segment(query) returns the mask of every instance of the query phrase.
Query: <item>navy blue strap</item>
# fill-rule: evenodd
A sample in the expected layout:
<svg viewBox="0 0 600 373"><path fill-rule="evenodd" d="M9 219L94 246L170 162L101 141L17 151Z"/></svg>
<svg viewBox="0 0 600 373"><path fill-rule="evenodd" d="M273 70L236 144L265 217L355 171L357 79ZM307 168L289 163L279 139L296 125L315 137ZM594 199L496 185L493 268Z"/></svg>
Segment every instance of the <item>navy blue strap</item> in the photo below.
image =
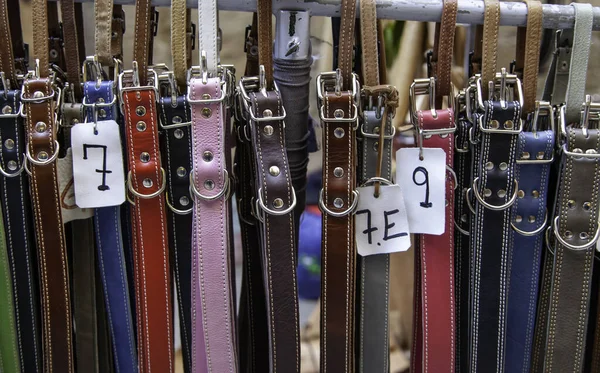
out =
<svg viewBox="0 0 600 373"><path fill-rule="evenodd" d="M507 336L509 342L506 347L506 372L528 371L531 361L537 301L541 256L545 230L548 221L547 200L548 183L554 144L554 134L552 130L536 132L522 132L519 136L516 171L519 184L518 198L515 204L512 222L514 232L512 267L508 300L507 323Z"/></svg>
<svg viewBox="0 0 600 373"><path fill-rule="evenodd" d="M166 194L170 254L179 305L179 311L184 371L191 372L191 265L192 261L191 250L192 224L192 200L189 193L189 172L191 168L191 141L190 118L190 108L184 96L177 96L175 103L169 95L161 98L159 107L160 113L159 121L162 127L162 154L167 173L167 196Z"/></svg>
<svg viewBox="0 0 600 373"><path fill-rule="evenodd" d="M96 233L96 240L99 266L103 287L113 351L116 372L137 372L138 366L132 312L124 253L123 237L121 226L121 206L101 207L95 210L94 225ZM113 81L103 81L98 88L95 81L84 83L84 94L86 102L91 104L97 102L111 103L114 97ZM107 120L116 119L116 105L104 108L99 107L95 110L104 110L104 116L99 116L97 120ZM93 121L94 115L93 108L88 108L87 115L88 120Z"/></svg>

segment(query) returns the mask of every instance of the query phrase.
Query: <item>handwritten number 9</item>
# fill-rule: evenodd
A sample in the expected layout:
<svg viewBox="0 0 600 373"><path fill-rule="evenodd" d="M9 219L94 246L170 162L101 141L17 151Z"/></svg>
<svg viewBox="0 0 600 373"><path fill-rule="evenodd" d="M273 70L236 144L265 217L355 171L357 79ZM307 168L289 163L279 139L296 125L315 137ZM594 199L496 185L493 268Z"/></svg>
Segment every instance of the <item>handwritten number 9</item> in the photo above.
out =
<svg viewBox="0 0 600 373"><path fill-rule="evenodd" d="M415 168L412 178L415 185L420 186L426 185L425 197L425 201L424 202L420 202L420 206L424 208L431 208L432 204L429 200L429 178L427 169L423 167L419 166L420 167ZM425 179L421 182L417 182L417 181L416 177L418 173L422 173Z"/></svg>

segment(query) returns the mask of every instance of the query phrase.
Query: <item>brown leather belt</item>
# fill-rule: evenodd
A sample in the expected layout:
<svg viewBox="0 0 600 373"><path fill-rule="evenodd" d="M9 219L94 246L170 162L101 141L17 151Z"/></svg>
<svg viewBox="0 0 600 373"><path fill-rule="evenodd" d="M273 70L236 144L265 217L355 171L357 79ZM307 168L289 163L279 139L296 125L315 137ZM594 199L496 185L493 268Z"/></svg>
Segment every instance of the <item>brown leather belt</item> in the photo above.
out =
<svg viewBox="0 0 600 373"><path fill-rule="evenodd" d="M33 4L33 22L40 28L34 35L34 56L39 59L36 74L25 81L22 99L27 119L28 145L26 150L27 156L31 164L31 191L37 237L42 307L44 358L45 370L49 371L70 373L74 371L73 356L70 290L68 264L60 204L56 162L58 156L57 127L54 116L56 110L58 89L54 89L49 72L48 55L47 10L45 0L35 0Z"/></svg>
<svg viewBox="0 0 600 373"><path fill-rule="evenodd" d="M356 253L354 230L354 212L358 199L358 194L355 190L356 176L356 133L358 112L356 102L359 91L357 79L352 72L352 55L353 49L356 2L352 0L343 0L342 5L342 17L339 50L339 68L336 72L322 73L317 80L317 87L320 104L320 114L323 131L323 185L319 201L322 212L321 295L321 356L320 363L322 372L354 372L354 324L355 265Z"/></svg>

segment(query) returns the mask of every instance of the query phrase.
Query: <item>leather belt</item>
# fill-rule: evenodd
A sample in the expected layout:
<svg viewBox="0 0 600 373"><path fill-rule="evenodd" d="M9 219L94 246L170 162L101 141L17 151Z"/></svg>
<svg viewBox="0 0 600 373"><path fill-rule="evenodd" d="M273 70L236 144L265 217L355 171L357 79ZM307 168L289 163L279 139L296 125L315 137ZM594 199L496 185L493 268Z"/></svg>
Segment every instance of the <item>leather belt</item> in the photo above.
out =
<svg viewBox="0 0 600 373"><path fill-rule="evenodd" d="M3 307L0 307L0 326L3 332L0 335L0 369L4 372L21 372L20 364L22 360L20 358L18 337L16 329L15 308L14 300L19 301L13 298L13 286L12 279L8 257L4 225L3 220L0 225L0 303Z"/></svg>
<svg viewBox="0 0 600 373"><path fill-rule="evenodd" d="M358 200L358 193L354 190L356 182L356 148L357 108L355 103L359 93L357 78L352 72L352 58L356 4L354 0L344 0L341 9L342 14L338 62L340 68L334 72L324 73L317 78L317 86L323 137L323 186L319 202L322 212L321 283L321 319L320 346L321 354L320 363L322 372L354 372L354 324L355 268L356 248L354 238L354 210Z"/></svg>
<svg viewBox="0 0 600 373"><path fill-rule="evenodd" d="M243 372L251 373L265 372L269 371L270 357L268 349L258 347L268 345L269 333L267 318L266 302L260 253L258 222L254 213L256 192L255 187L256 174L250 137L247 130L248 126L247 121L243 116L239 100L243 99L239 90L235 92L238 104L236 112L236 149L234 166L237 183L236 193L238 214L241 231L243 257L242 290L241 288L238 324L238 341L240 357L240 366ZM247 56L245 76L255 76L259 74L258 58L257 17L254 13L252 25L247 27L247 38L244 50Z"/></svg>
<svg viewBox="0 0 600 373"><path fill-rule="evenodd" d="M506 310L513 230L510 226L512 206L517 196L518 183L515 178L516 148L519 134L521 130L519 123L521 104L517 101L503 101L483 101L484 113L477 126L480 137L479 144L479 155L476 161L476 173L471 190L476 199L475 212L470 231L473 256L471 350L470 372L504 372L504 357L506 341ZM514 76L510 77L503 71L500 84L504 84L510 79L516 87L521 82ZM494 81L497 87L499 78Z"/></svg>
<svg viewBox="0 0 600 373"><path fill-rule="evenodd" d="M39 61L36 70L40 71L25 81L22 99L27 119L28 144L25 152L30 163L31 175L31 192L37 238L42 306L44 361L45 370L70 373L74 372L73 361L72 326L69 275L65 236L60 205L61 201L58 187L56 162L59 152L56 139L57 131L54 115L56 108L56 96L57 92L54 88L49 73L48 55L47 10L45 1L37 0L33 2L33 23L39 26L39 32L34 34L34 55Z"/></svg>
<svg viewBox="0 0 600 373"><path fill-rule="evenodd" d="M114 357L114 361L117 371L136 371L138 366L135 348L135 336L133 326L133 318L130 300L129 287L126 269L121 224L121 206L95 208L94 217L94 228L96 235L96 239L98 266L101 279ZM84 97L87 108L86 116L88 121L93 121L95 116L102 120L117 120L116 104L109 104L115 101L114 81L101 81L98 86L96 80L84 82ZM102 111L95 115L94 110ZM97 107L93 105L102 105Z"/></svg>

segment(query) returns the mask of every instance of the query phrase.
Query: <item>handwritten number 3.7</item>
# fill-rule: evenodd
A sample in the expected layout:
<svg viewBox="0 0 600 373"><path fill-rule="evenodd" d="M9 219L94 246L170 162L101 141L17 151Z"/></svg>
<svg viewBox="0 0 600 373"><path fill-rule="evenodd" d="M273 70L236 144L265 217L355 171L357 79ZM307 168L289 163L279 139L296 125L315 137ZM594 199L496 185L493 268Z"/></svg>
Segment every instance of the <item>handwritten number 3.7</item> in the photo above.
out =
<svg viewBox="0 0 600 373"><path fill-rule="evenodd" d="M423 167L419 166L419 167L415 168L412 178L415 185L420 186L426 185L424 186L426 187L425 194L425 200L424 202L420 202L420 206L424 208L431 208L432 204L429 200L429 192L430 194L429 187L429 178L427 169ZM422 173L425 179L421 182L417 182L416 177L418 173Z"/></svg>

